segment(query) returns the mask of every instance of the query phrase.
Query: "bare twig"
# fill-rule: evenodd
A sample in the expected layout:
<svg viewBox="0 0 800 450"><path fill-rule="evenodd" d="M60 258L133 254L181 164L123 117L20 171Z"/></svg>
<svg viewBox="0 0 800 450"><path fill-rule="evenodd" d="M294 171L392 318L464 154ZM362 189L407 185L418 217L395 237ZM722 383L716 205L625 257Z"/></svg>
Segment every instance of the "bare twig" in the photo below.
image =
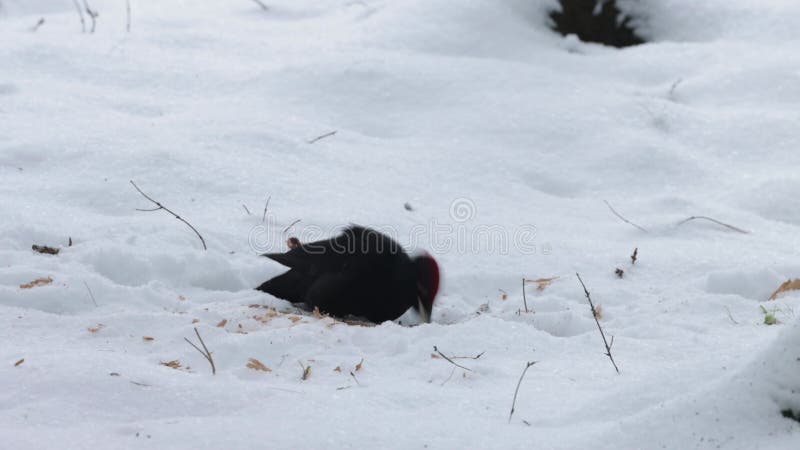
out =
<svg viewBox="0 0 800 450"><path fill-rule="evenodd" d="M648 230L641 226L630 221L617 212L611 205L608 201L604 200L604 201L607 206L611 211L611 212L624 222L629 224L646 233L648 233Z"/></svg>
<svg viewBox="0 0 800 450"><path fill-rule="evenodd" d="M453 367L450 374L449 375L440 385L440 386L444 386L447 382L449 382L453 375L456 369L456 367Z"/></svg>
<svg viewBox="0 0 800 450"><path fill-rule="evenodd" d="M727 306L724 306L724 307L727 312L728 316L730 320L733 324L738 325L739 323L734 319L730 310Z"/></svg>
<svg viewBox="0 0 800 450"><path fill-rule="evenodd" d="M44 18L40 18L35 25L31 28L31 32L35 33L41 26L45 24L45 20Z"/></svg>
<svg viewBox="0 0 800 450"><path fill-rule="evenodd" d="M82 8L78 2L78 0L73 0L73 3L79 16L81 24L82 29L82 33L86 33L86 26Z"/></svg>
<svg viewBox="0 0 800 450"><path fill-rule="evenodd" d="M96 301L94 296L87 282L84 281L84 284L87 290L92 301L97 308L99 306Z"/></svg>
<svg viewBox="0 0 800 450"><path fill-rule="evenodd" d="M613 345L613 335L610 345L606 339L606 338L598 319L597 312L590 296L590 294L580 276L577 272L576 275L584 290L585 294L590 306L593 317L596 323L601 335L606 351L606 356L608 356L612 363L612 364L619 375L620 371L615 362L611 353L611 348Z"/></svg>
<svg viewBox="0 0 800 450"><path fill-rule="evenodd" d="M631 258L631 262L634 266L638 258L638 247L636 247L633 252L630 258Z"/></svg>
<svg viewBox="0 0 800 450"><path fill-rule="evenodd" d="M301 361L298 361L298 363L301 367L303 371L301 376L301 380L306 381L310 375L311 367L312 366L304 366Z"/></svg>
<svg viewBox="0 0 800 450"><path fill-rule="evenodd" d="M268 206L271 199L271 196L269 196L265 203L264 209L262 217L262 222L265 223L266 223L266 217L268 209Z"/></svg>
<svg viewBox="0 0 800 450"><path fill-rule="evenodd" d="M449 362L455 366L465 370L468 371L472 372L472 369L463 366L455 362L450 358L448 357L438 350L437 346L432 347L436 353Z"/></svg>
<svg viewBox="0 0 800 450"><path fill-rule="evenodd" d="M516 387L509 416L508 423L510 423L512 418L515 411L515 406L518 393L520 386L528 369L532 366L538 362L536 361L526 362L526 366L523 371L520 377Z"/></svg>
<svg viewBox="0 0 800 450"><path fill-rule="evenodd" d="M38 245L32 245L32 250L42 254L56 255L59 254L60 250L59 248L50 247L45 245L42 246Z"/></svg>
<svg viewBox="0 0 800 450"><path fill-rule="evenodd" d="M131 5L130 0L126 0L126 32L130 34L131 28Z"/></svg>
<svg viewBox="0 0 800 450"><path fill-rule="evenodd" d="M293 226L302 221L300 220L302 219L297 219L284 229L283 232L284 234L288 232Z"/></svg>
<svg viewBox="0 0 800 450"><path fill-rule="evenodd" d="M350 373L351 377L355 380L356 384L360 386L360 383L355 375L353 371L350 371Z"/></svg>
<svg viewBox="0 0 800 450"><path fill-rule="evenodd" d="M138 210L148 212L157 211L162 209L172 215L177 219L187 225L199 238L203 246L204 250L208 250L204 238L200 234L191 224L169 209L164 206L159 202L153 199L146 194L130 179L130 182L138 192L148 200L156 205L156 208L148 210Z"/></svg>
<svg viewBox="0 0 800 450"><path fill-rule="evenodd" d="M326 133L308 141L306 142L309 144L313 144L323 139L333 136L337 133L337 130L336 130Z"/></svg>
<svg viewBox="0 0 800 450"><path fill-rule="evenodd" d="M263 11L268 11L269 9L269 7L264 3L260 0L251 0L260 6Z"/></svg>
<svg viewBox="0 0 800 450"><path fill-rule="evenodd" d="M484 351L474 356L451 356L450 359L469 359L476 360L480 358L480 357L486 352Z"/></svg>
<svg viewBox="0 0 800 450"><path fill-rule="evenodd" d="M523 276L522 281L522 288L523 300L526 314L527 313L529 312L527 304L526 295L526 280Z"/></svg>
<svg viewBox="0 0 800 450"><path fill-rule="evenodd" d="M83 2L84 8L89 17L90 17L91 23L90 33L94 33L96 28L96 18L99 17L99 13L96 11L91 9L91 8L88 4L88 0L83 0Z"/></svg>
<svg viewBox="0 0 800 450"><path fill-rule="evenodd" d="M679 78L672 84L668 92L668 97L671 101L675 99L674 93L675 94L677 87L683 82L683 78Z"/></svg>
<svg viewBox="0 0 800 450"><path fill-rule="evenodd" d="M252 215L251 213L245 204L242 204L242 206L248 215Z"/></svg>
<svg viewBox="0 0 800 450"><path fill-rule="evenodd" d="M184 338L186 342L187 342L205 357L206 360L210 363L212 371L212 375L215 375L216 371L214 362L210 352L207 348L202 338L199 333L198 329L195 326L194 330L196 334L203 349L201 349L191 341L187 338Z"/></svg>
<svg viewBox="0 0 800 450"><path fill-rule="evenodd" d="M733 231L744 234L749 234L749 232L740 228L730 225L709 217L705 216L692 216L678 223L677 226L680 226L690 221L695 220L707 220L727 228Z"/></svg>

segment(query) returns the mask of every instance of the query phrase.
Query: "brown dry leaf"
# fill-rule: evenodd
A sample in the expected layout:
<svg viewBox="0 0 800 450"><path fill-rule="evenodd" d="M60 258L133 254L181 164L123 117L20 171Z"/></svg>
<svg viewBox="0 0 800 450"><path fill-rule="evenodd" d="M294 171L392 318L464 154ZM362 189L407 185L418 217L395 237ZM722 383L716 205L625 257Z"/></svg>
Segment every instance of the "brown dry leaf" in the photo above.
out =
<svg viewBox="0 0 800 450"><path fill-rule="evenodd" d="M501 300L505 301L506 300L508 296L507 292L502 289L499 289L499 290L501 294Z"/></svg>
<svg viewBox="0 0 800 450"><path fill-rule="evenodd" d="M600 305L596 305L594 308L593 313L596 319L600 320L602 319L602 306Z"/></svg>
<svg viewBox="0 0 800 450"><path fill-rule="evenodd" d="M25 359L23 358L19 360L13 365L16 367L17 367L24 363Z"/></svg>
<svg viewBox="0 0 800 450"><path fill-rule="evenodd" d="M193 319L191 323L193 324L195 323L199 323L200 321L200 320L196 318L194 319Z"/></svg>
<svg viewBox="0 0 800 450"><path fill-rule="evenodd" d="M254 370L266 372L271 372L272 370L268 367L266 366L258 360L254 358L249 358L249 362L246 365L246 367Z"/></svg>
<svg viewBox="0 0 800 450"><path fill-rule="evenodd" d="M53 278L49 277L38 278L28 283L22 284L20 286L21 289L30 289L37 286L41 286L53 283Z"/></svg>
<svg viewBox="0 0 800 450"><path fill-rule="evenodd" d="M772 294L769 298L769 300L775 300L779 294L787 291L794 290L800 290L800 278L796 278L798 279L793 279L788 280L780 285Z"/></svg>
<svg viewBox="0 0 800 450"><path fill-rule="evenodd" d="M143 336L143 341L154 341L154 338L149 336Z"/></svg>
<svg viewBox="0 0 800 450"><path fill-rule="evenodd" d="M92 333L96 333L105 327L104 326L104 325L99 323L94 327L90 327L89 326L88 331Z"/></svg>
<svg viewBox="0 0 800 450"><path fill-rule="evenodd" d="M160 363L161 365L175 369L179 369L182 367L180 362L178 361L180 360L174 360L170 361L166 361L168 362L161 361Z"/></svg>
<svg viewBox="0 0 800 450"><path fill-rule="evenodd" d="M227 319L223 319L215 326L219 327L223 327L227 324L228 320Z"/></svg>
<svg viewBox="0 0 800 450"><path fill-rule="evenodd" d="M361 370L364 360L364 358L362 358L360 362L355 366L355 370L356 372Z"/></svg>
<svg viewBox="0 0 800 450"><path fill-rule="evenodd" d="M338 372L342 373L340 372L342 371L340 366L338 366L334 369L333 370L333 371Z"/></svg>
<svg viewBox="0 0 800 450"><path fill-rule="evenodd" d="M288 317L293 323L296 323L302 319L300 316L297 316L293 315Z"/></svg>
<svg viewBox="0 0 800 450"><path fill-rule="evenodd" d="M438 359L442 358L437 354L435 353L431 353L431 358L434 359Z"/></svg>
<svg viewBox="0 0 800 450"><path fill-rule="evenodd" d="M541 291L545 289L547 287L554 281L560 278L561 277L556 276L555 277L547 278L541 278L533 280L526 280L527 283L536 283L537 285L537 290Z"/></svg>

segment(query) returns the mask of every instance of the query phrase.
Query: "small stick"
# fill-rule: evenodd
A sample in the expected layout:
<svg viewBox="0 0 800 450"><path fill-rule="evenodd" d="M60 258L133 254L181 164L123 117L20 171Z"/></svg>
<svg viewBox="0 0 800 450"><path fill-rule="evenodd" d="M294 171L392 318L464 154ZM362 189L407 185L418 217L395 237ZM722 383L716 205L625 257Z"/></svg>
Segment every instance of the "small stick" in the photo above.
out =
<svg viewBox="0 0 800 450"><path fill-rule="evenodd" d="M262 222L265 223L266 221L266 217L269 203L271 199L271 196L269 196L265 203L264 209L262 217Z"/></svg>
<svg viewBox="0 0 800 450"><path fill-rule="evenodd" d="M709 217L705 216L692 216L678 223L677 226L680 226L690 221L695 220L705 220L710 221L717 224L739 233L745 234L749 234L749 232L740 228L730 225Z"/></svg>
<svg viewBox="0 0 800 450"><path fill-rule="evenodd" d="M677 88L683 81L683 78L679 78L672 84L669 90L668 94L668 98L673 99L674 99L674 95Z"/></svg>
<svg viewBox="0 0 800 450"><path fill-rule="evenodd" d="M99 306L96 301L94 296L87 282L83 282L85 286L86 287L90 297L95 306L97 307Z"/></svg>
<svg viewBox="0 0 800 450"><path fill-rule="evenodd" d="M522 281L522 288L523 298L525 310L526 313L529 313L526 297L526 280L523 276Z"/></svg>
<svg viewBox="0 0 800 450"><path fill-rule="evenodd" d="M130 0L126 0L126 32L130 34L131 28L131 5Z"/></svg>
<svg viewBox="0 0 800 450"><path fill-rule="evenodd" d="M634 266L638 258L638 247L636 247L633 252L630 258L631 258L631 262Z"/></svg>
<svg viewBox="0 0 800 450"><path fill-rule="evenodd" d="M160 210L164 210L175 217L177 219L187 225L199 238L203 246L204 250L208 250L204 239L196 229L188 222L169 209L164 206L160 203L147 195L130 179L130 182L138 192L148 200L156 205L157 207L149 210L137 209L138 211L151 212Z"/></svg>
<svg viewBox="0 0 800 450"><path fill-rule="evenodd" d="M194 326L194 330L203 348L202 350L196 345L187 338L184 339L204 356L206 360L210 363L212 371L212 375L216 374L215 365L211 353L207 348L202 338L199 333L198 329Z"/></svg>
<svg viewBox="0 0 800 450"><path fill-rule="evenodd" d="M449 382L453 375L456 369L456 367L453 367L450 374L449 375L440 385L440 386L444 386L447 382Z"/></svg>
<svg viewBox="0 0 800 450"><path fill-rule="evenodd" d="M301 219L297 219L284 229L283 232L284 234L288 232L292 227L301 221Z"/></svg>
<svg viewBox="0 0 800 450"><path fill-rule="evenodd" d="M473 357L471 356L453 356L449 358L453 359L469 359L476 360L480 358L485 352L485 351L482 352Z"/></svg>
<svg viewBox="0 0 800 450"><path fill-rule="evenodd" d="M590 294L580 276L577 272L576 275L583 288L588 301L595 321L599 330L605 346L606 350L606 356L608 356L618 375L620 371L615 362L611 353L611 348L613 344L614 337L612 335L611 344L609 344L606 338L602 328L599 322L598 315L594 305L591 299Z"/></svg>
<svg viewBox="0 0 800 450"><path fill-rule="evenodd" d="M319 136L311 140L307 141L308 144L313 144L323 139L333 136L337 133L337 129L333 131L329 132Z"/></svg>
<svg viewBox="0 0 800 450"><path fill-rule="evenodd" d="M94 34L96 27L96 19L99 15L99 13L91 9L89 5L88 4L87 0L83 0L84 7L86 12L89 16L91 20L91 24L90 33Z"/></svg>
<svg viewBox="0 0 800 450"><path fill-rule="evenodd" d="M253 1L260 6L263 11L268 11L269 9L269 7L260 0L251 0Z"/></svg>
<svg viewBox="0 0 800 450"><path fill-rule="evenodd" d="M76 9L79 16L82 28L82 33L86 33L86 27L85 20L83 15L83 11L80 5L77 0L73 0L73 3Z"/></svg>
<svg viewBox="0 0 800 450"><path fill-rule="evenodd" d="M727 312L729 318L733 324L738 325L739 323L734 319L730 310L727 306L724 306L724 307Z"/></svg>
<svg viewBox="0 0 800 450"><path fill-rule="evenodd" d="M248 215L252 215L251 213L245 204L242 204L242 206L247 213Z"/></svg>
<svg viewBox="0 0 800 450"><path fill-rule="evenodd" d="M355 380L356 384L360 386L360 383L353 372L351 370L350 373L351 377Z"/></svg>
<svg viewBox="0 0 800 450"><path fill-rule="evenodd" d="M608 201L604 200L604 201L607 206L611 211L611 212L624 222L629 224L646 233L648 233L648 230L630 221L617 212L611 205Z"/></svg>
<svg viewBox="0 0 800 450"><path fill-rule="evenodd" d="M515 411L515 406L518 393L520 386L528 369L532 366L538 362L536 360L531 362L527 362L525 367L520 377L516 387L509 416L508 423L510 423L512 418Z"/></svg>
<svg viewBox="0 0 800 450"><path fill-rule="evenodd" d="M44 18L40 18L36 24L31 28L31 32L35 33L41 26L45 24L45 20Z"/></svg>
<svg viewBox="0 0 800 450"><path fill-rule="evenodd" d="M433 348L435 352L441 356L443 358L455 366L471 372L473 370L458 364L438 350L437 346L434 346Z"/></svg>

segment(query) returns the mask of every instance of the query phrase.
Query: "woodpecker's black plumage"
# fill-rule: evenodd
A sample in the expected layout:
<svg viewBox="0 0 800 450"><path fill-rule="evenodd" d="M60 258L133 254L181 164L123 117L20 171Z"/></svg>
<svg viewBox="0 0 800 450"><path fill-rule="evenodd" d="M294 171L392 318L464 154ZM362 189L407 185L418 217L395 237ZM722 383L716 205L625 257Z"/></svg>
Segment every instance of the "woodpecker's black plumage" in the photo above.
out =
<svg viewBox="0 0 800 450"><path fill-rule="evenodd" d="M412 307L416 309L425 321L429 321L439 282L438 266L433 258L427 254L413 258L409 257L396 241L374 230L358 226L351 226L332 239L299 245L285 253L263 255L290 268L288 272L273 278L260 285L257 289L293 303L304 303L310 311L317 307L322 312L341 317L351 315L363 317L375 323L396 319Z"/></svg>

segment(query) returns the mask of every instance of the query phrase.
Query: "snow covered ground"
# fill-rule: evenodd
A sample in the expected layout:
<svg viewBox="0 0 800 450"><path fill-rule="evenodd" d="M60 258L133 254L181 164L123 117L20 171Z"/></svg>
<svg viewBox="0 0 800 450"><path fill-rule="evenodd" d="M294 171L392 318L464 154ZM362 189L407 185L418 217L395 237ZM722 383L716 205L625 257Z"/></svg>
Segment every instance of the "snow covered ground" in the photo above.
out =
<svg viewBox="0 0 800 450"><path fill-rule="evenodd" d="M800 4L792 0L643 0L651 44L620 51L556 36L545 27L547 0L270 0L267 12L251 1L132 0L131 32L127 34L124 0L90 0L99 13L94 34L85 33L69 0L0 0L0 381L0 441L5 448L772 448L800 448L800 423L781 417L781 409L800 410L800 294L789 292L773 302L764 301L783 280L800 276L800 176L800 53ZM287 235L308 239L328 236L351 222L388 229L411 250L430 250L440 262L445 280L430 326L353 326L295 311L289 304L251 289L284 269L257 254L283 249ZM579 271L598 305L621 375L614 373L575 273ZM192 222L209 244L206 252L193 232L164 212L136 212L151 206L128 181ZM561 277L542 290L527 286L528 313L523 313L521 278ZM193 339L196 326L213 355L217 374L184 338ZM508 420L514 388L527 361L536 361L521 384L513 418ZM702 219L675 225L695 214L708 216L751 232L745 235ZM482 357L458 360L469 372L432 356L434 346L447 355ZM57 256L34 253L31 244L61 247ZM507 239L506 246L487 247L480 233ZM637 224L647 233L615 218L603 200ZM24 290L19 286L45 276L53 282ZM269 373L246 367L252 357L266 365ZM781 323L767 327L762 306ZM271 197L266 225L261 220L266 197Z"/></svg>

